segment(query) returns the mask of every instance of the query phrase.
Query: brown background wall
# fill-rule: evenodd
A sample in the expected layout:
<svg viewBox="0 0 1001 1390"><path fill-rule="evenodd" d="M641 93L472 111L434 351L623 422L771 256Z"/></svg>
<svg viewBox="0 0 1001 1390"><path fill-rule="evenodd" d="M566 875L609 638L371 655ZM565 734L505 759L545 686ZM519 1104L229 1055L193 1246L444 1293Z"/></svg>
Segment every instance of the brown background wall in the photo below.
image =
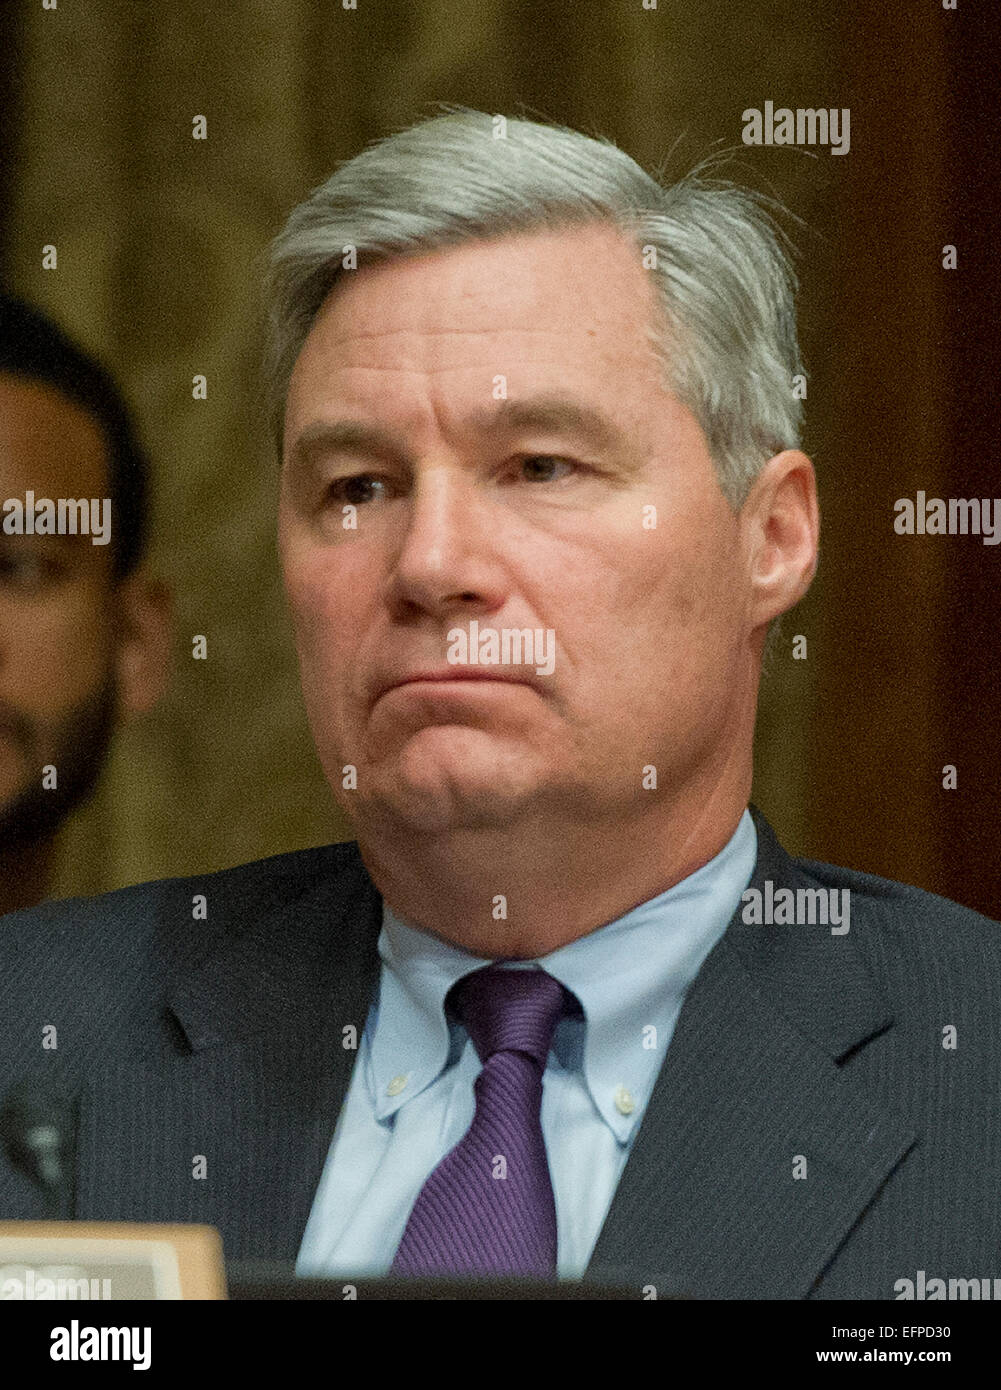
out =
<svg viewBox="0 0 1001 1390"><path fill-rule="evenodd" d="M12 288L43 306L114 368L137 409L158 467L156 562L177 588L179 636L174 687L157 713L122 735L95 805L77 818L67 837L59 892L89 892L162 875L192 872L346 836L318 771L303 716L273 543L274 467L257 420L260 258L294 203L366 142L449 102L550 118L614 138L642 163L678 173L714 147L740 145L742 110L765 105L851 108L851 153L745 150L734 174L772 191L808 225L798 230L802 341L810 375L806 446L818 466L823 517L821 570L809 597L786 621L783 651L763 689L755 796L793 851L917 883L1001 918L998 585L1001 550L972 537L895 537L892 502L907 495L1001 497L997 451L996 283L990 266L997 186L988 137L997 48L965 0L951 13L934 0L888 5L879 0L698 0L578 2L559 0L358 0L358 10L300 0L235 0L229 4L60 1L55 12L26 1L5 10L12 41L0 44L2 268ZM210 660L190 660L191 634L208 635ZM41 246L58 245L59 271L41 271ZM190 399L194 373L208 374L209 400ZM807 635L809 660L790 660L790 638ZM958 245L959 270L942 270L941 247ZM209 140L191 140L193 115L208 117ZM941 789L943 764L958 765L958 789Z"/></svg>

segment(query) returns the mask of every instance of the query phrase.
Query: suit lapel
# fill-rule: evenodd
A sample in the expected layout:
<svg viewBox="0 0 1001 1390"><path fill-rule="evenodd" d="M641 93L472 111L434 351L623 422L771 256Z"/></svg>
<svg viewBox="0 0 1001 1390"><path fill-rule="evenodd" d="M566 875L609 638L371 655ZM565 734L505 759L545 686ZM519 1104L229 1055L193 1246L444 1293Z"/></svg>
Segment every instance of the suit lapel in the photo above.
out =
<svg viewBox="0 0 1001 1390"><path fill-rule="evenodd" d="M256 914L239 934L227 934L218 950L180 979L170 998L168 1026L176 1041L149 1062L117 1061L94 1070L82 1093L78 1134L76 1212L80 1218L206 1222L221 1230L227 1258L294 1261L346 1091L378 975L377 943L382 903L352 846L338 846L338 860L329 877L288 906Z"/></svg>
<svg viewBox="0 0 1001 1390"><path fill-rule="evenodd" d="M826 926L749 926L738 909L724 937L709 955L686 1000L641 1126L584 1278L656 1286L658 1291L727 1298L804 1298L888 1176L917 1138L899 1113L873 1099L839 1062L893 1025L887 1006L849 935L833 937ZM750 887L817 887L781 849L766 821L755 811L760 853Z"/></svg>
<svg viewBox="0 0 1001 1390"><path fill-rule="evenodd" d="M893 1025L888 1008L849 935L835 938L823 926L747 926L738 911L691 988L584 1278L712 1297L803 1298L916 1137L899 1113L871 1098L840 1062ZM353 845L334 846L330 872L290 905L249 912L245 927L225 934L218 948L182 975L170 997L167 1024L173 1041L143 1063L131 1058L92 1071L81 1097L75 1212L80 1219L205 1221L221 1230L227 1258L294 1261L342 1105L379 972L377 944L382 902ZM760 852L751 886L817 886L781 849L767 823L755 810ZM806 1178L794 1178L794 1164L806 1159Z"/></svg>

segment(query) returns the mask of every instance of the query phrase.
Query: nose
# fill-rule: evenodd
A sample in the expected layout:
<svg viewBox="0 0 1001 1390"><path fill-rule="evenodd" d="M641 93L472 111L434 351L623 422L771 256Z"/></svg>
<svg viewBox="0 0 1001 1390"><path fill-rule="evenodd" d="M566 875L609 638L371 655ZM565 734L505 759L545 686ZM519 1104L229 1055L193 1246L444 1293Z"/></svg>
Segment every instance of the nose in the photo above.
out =
<svg viewBox="0 0 1001 1390"><path fill-rule="evenodd" d="M442 619L460 609L472 616L494 612L504 603L503 573L496 550L497 520L488 500L479 493L473 481L458 467L438 464L419 473L409 500L405 534L387 581L387 602L395 617L405 618L420 611Z"/></svg>

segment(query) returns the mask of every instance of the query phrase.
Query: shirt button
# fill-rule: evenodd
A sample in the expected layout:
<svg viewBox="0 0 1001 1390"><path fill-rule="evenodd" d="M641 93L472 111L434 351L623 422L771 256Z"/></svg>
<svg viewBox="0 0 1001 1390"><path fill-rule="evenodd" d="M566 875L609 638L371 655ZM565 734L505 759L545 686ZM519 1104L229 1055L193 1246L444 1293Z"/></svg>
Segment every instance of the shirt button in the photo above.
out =
<svg viewBox="0 0 1001 1390"><path fill-rule="evenodd" d="M635 1110L635 1102L631 1094L627 1088L620 1085L616 1090L614 1096L614 1102L617 1109L622 1115L629 1115Z"/></svg>
<svg viewBox="0 0 1001 1390"><path fill-rule="evenodd" d="M408 1075L398 1075L392 1079L386 1088L386 1094L391 1097L399 1095L406 1087L408 1080Z"/></svg>

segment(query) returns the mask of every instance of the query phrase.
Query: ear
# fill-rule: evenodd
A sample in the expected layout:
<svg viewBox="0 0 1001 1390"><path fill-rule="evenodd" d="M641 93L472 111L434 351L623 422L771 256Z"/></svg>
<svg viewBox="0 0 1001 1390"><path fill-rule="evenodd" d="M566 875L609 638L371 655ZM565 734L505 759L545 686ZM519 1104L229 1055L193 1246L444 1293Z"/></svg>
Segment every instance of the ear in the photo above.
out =
<svg viewBox="0 0 1001 1390"><path fill-rule="evenodd" d="M118 632L115 662L119 717L125 720L150 711L162 696L168 683L172 663L173 611L172 596L166 584L141 569L121 580L116 591Z"/></svg>
<svg viewBox="0 0 1001 1390"><path fill-rule="evenodd" d="M750 558L751 615L754 629L765 625L795 605L807 591L817 568L819 532L819 511L814 470L808 456L796 450L787 450L771 458L757 478L741 510L741 522L746 526Z"/></svg>

